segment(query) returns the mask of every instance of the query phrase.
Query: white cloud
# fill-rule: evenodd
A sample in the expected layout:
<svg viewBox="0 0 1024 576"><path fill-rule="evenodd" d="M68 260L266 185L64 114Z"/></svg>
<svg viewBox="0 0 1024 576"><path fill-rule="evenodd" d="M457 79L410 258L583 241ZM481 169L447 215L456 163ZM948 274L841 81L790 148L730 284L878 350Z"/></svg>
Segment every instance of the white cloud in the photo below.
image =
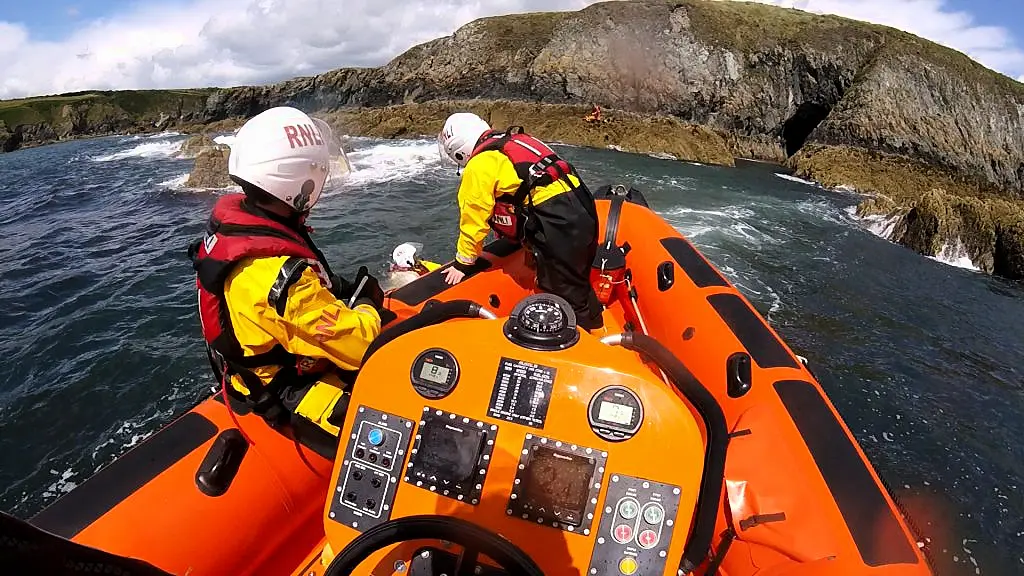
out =
<svg viewBox="0 0 1024 576"><path fill-rule="evenodd" d="M347 66L380 65L412 45L451 33L459 26L481 16L554 9L573 10L592 4L593 0L338 0L161 0L96 20L81 20L73 33L59 41L36 41L22 26L0 21L0 98L91 89L158 88L262 83ZM831 13L894 26L964 51L984 64L1014 76L1024 73L1024 55L1007 29L975 25L969 15L950 10L939 0L756 0L818 12Z"/></svg>
<svg viewBox="0 0 1024 576"><path fill-rule="evenodd" d="M34 40L22 26L0 21L0 98L91 89L158 88L260 83L321 72L342 66L377 66L413 45L453 32L458 27L481 16L553 9L577 10L593 2L586 0L422 0L414 3L406 0L189 0L170 3L148 3L101 19L83 22L69 37L56 42Z"/></svg>
<svg viewBox="0 0 1024 576"><path fill-rule="evenodd" d="M945 0L751 0L757 2L799 9L811 12L836 15L891 26L934 41L962 52L986 66L1012 77L1024 73L1024 50L1008 29L996 26L978 25L971 14L951 9Z"/></svg>

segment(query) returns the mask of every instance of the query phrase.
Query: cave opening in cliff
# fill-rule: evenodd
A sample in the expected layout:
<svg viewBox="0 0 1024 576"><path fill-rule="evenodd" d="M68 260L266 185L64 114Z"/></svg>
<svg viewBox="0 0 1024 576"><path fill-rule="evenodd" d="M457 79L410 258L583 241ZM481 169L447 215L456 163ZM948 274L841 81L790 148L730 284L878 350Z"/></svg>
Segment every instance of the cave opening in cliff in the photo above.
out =
<svg viewBox="0 0 1024 576"><path fill-rule="evenodd" d="M782 134L786 149L787 156L791 156L801 149L809 136L814 130L831 112L831 108L817 103L805 102L799 106L793 116L784 123Z"/></svg>

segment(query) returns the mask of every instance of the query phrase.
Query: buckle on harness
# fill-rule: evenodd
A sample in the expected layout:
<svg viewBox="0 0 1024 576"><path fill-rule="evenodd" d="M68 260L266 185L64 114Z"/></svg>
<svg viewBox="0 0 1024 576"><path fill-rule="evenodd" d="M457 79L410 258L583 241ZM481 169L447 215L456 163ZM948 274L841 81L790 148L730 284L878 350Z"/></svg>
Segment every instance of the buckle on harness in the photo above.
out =
<svg viewBox="0 0 1024 576"><path fill-rule="evenodd" d="M269 424L274 427L284 424L287 420L285 417L285 411L280 400L268 391L264 389L257 399L252 400L252 411L256 414L261 417Z"/></svg>
<svg viewBox="0 0 1024 576"><path fill-rule="evenodd" d="M547 169L554 165L557 161L557 157L552 155L553 156L547 156L542 158L528 168L528 173L531 177L531 181L535 181L547 175Z"/></svg>

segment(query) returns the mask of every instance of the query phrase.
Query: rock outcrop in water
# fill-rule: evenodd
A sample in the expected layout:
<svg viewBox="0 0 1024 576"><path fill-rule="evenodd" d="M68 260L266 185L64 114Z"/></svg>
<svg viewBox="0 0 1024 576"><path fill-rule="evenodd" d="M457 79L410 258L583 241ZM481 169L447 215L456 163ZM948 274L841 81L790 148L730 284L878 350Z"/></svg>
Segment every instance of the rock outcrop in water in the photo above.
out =
<svg viewBox="0 0 1024 576"><path fill-rule="evenodd" d="M667 152L687 160L731 164L730 155L789 162L799 175L829 184L843 184L890 197L909 214L926 192L940 187L948 195L988 202L995 197L1017 201L1024 192L1024 85L985 68L960 53L897 30L851 20L750 3L691 0L640 0L596 4L578 12L521 14L476 20L448 36L414 47L380 68L340 70L265 86L199 91L74 95L24 101L0 103L0 145L6 149L42 141L117 130L231 123L275 105L290 104L311 111L335 111L336 122L352 133L397 137L435 133L442 115L469 100L499 124L515 121L549 138L592 146L618 146L641 152ZM1009 240L1024 224L1013 219L985 224L996 232L992 271L1017 278L1020 266L996 264L998 254L1016 254L1022 242ZM619 124L589 126L580 119L592 103L601 104ZM907 239L912 248L926 253L934 243ZM132 109L116 95L131 94ZM978 217L1003 212L991 207Z"/></svg>
<svg viewBox="0 0 1024 576"><path fill-rule="evenodd" d="M203 148L195 158L194 166L185 184L186 188L210 189L230 188L235 186L228 176L228 159L230 151L229 147L222 145L216 145Z"/></svg>
<svg viewBox="0 0 1024 576"><path fill-rule="evenodd" d="M217 146L216 142L206 133L201 133L191 136L183 142L177 154L180 158L194 158L207 149Z"/></svg>
<svg viewBox="0 0 1024 576"><path fill-rule="evenodd" d="M937 188L899 204L887 196L877 196L861 203L856 212L861 217L877 216L887 220L888 238L922 254L942 257L948 260L966 257L982 271L1010 278L1024 278L1024 205L1001 198L982 198L958 195Z"/></svg>

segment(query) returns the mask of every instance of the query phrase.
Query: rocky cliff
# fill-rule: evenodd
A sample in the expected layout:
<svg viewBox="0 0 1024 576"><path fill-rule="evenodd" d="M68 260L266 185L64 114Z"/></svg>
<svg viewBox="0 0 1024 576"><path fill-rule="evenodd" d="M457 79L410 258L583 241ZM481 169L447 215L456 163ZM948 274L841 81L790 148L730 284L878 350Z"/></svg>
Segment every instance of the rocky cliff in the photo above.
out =
<svg viewBox="0 0 1024 576"><path fill-rule="evenodd" d="M720 132L734 152L782 162L808 144L852 147L906 156L943 169L971 183L1018 194L1024 192L1024 85L983 67L959 53L897 30L846 19L742 2L642 0L598 3L578 12L520 14L476 20L448 36L412 48L384 66L370 69L342 69L272 85L203 91L167 91L94 93L1 103L0 117L9 132L20 126L23 141L168 125L188 125L250 116L270 106L288 103L309 110L372 107L451 99L515 100L549 104L602 105L613 109L668 116Z"/></svg>
<svg viewBox="0 0 1024 576"><path fill-rule="evenodd" d="M934 187L962 197L1018 199L1024 192L1024 85L985 68L957 52L893 29L845 19L756 4L699 0L641 1L598 3L578 12L521 14L477 20L444 37L412 48L380 68L339 70L271 85L217 90L205 94L201 103L193 99L149 108L147 122L156 114L186 128L191 123L231 122L275 105L290 104L311 111L329 111L352 132L397 136L436 133L439 115L469 99L495 117L517 120L525 115L550 136L585 145L619 144L628 137L630 150L669 151L685 159L730 164L732 155L788 162L802 176L887 195L905 209ZM89 125L67 120L101 100L71 103L42 123L12 121L0 103L0 119L24 141L93 132ZM618 127L584 126L580 117L591 103L599 103L627 123ZM107 104L99 132L125 120Z"/></svg>
<svg viewBox="0 0 1024 576"><path fill-rule="evenodd" d="M208 98L217 92L214 88L193 90L165 90L101 92L87 92L5 101L0 101L0 151L9 152L24 146L30 146L79 137L156 131L190 126L207 121L206 108Z"/></svg>

